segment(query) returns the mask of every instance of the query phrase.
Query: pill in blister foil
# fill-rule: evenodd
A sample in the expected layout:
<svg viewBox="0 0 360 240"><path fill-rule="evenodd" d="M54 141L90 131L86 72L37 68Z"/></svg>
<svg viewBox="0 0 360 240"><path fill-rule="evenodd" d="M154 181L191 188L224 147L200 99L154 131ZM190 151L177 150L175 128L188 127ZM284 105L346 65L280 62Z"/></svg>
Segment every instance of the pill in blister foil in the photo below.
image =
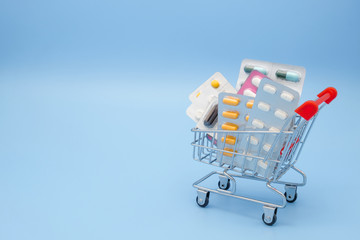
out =
<svg viewBox="0 0 360 240"><path fill-rule="evenodd" d="M263 111L269 111L270 109L270 105L264 102L259 102L258 104L258 108Z"/></svg>
<svg viewBox="0 0 360 240"><path fill-rule="evenodd" d="M283 91L280 96L282 99L288 102L292 102L294 98L294 96L290 93L286 91Z"/></svg>
<svg viewBox="0 0 360 240"><path fill-rule="evenodd" d="M275 94L276 92L276 88L274 86L267 84L265 84L263 88L264 91L271 94Z"/></svg>
<svg viewBox="0 0 360 240"><path fill-rule="evenodd" d="M252 84L256 86L257 88L259 86L260 82L262 79L260 77L256 76L252 78Z"/></svg>
<svg viewBox="0 0 360 240"><path fill-rule="evenodd" d="M256 97L256 93L255 93L249 89L246 89L243 94L243 95L251 97Z"/></svg>
<svg viewBox="0 0 360 240"><path fill-rule="evenodd" d="M224 111L222 115L223 115L223 117L231 119L237 119L239 116L239 112L237 111Z"/></svg>
<svg viewBox="0 0 360 240"><path fill-rule="evenodd" d="M286 112L279 109L275 111L274 115L278 118L282 120L285 120L287 117L288 116Z"/></svg>
<svg viewBox="0 0 360 240"><path fill-rule="evenodd" d="M299 82L300 80L300 76L297 72L291 71L281 70L277 70L276 72L276 76L283 79L293 82Z"/></svg>
<svg viewBox="0 0 360 240"><path fill-rule="evenodd" d="M240 102L240 99L235 97L229 96L223 98L223 103L227 105L233 106L237 106Z"/></svg>
<svg viewBox="0 0 360 240"><path fill-rule="evenodd" d="M231 145L235 145L236 139L236 137L232 136L226 136L225 143ZM222 136L221 141L224 142L224 137L223 138Z"/></svg>
<svg viewBox="0 0 360 240"><path fill-rule="evenodd" d="M262 129L264 126L264 124L261 120L255 119L252 121L252 125L256 127L257 128Z"/></svg>
<svg viewBox="0 0 360 240"><path fill-rule="evenodd" d="M239 126L235 124L227 122L227 123L222 124L221 128L224 130L234 131L238 130Z"/></svg>
<svg viewBox="0 0 360 240"><path fill-rule="evenodd" d="M246 105L247 108L252 109L254 102L254 100L251 100L247 102Z"/></svg>

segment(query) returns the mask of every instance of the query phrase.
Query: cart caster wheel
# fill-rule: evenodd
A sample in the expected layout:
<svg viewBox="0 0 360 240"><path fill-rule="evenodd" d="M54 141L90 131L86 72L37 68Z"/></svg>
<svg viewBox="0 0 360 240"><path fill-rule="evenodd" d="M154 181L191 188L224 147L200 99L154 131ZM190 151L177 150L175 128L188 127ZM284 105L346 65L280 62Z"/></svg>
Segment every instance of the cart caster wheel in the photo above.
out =
<svg viewBox="0 0 360 240"><path fill-rule="evenodd" d="M230 180L229 178L226 184L221 184L220 180L219 182L218 180L218 187L223 190L228 190L230 187Z"/></svg>
<svg viewBox="0 0 360 240"><path fill-rule="evenodd" d="M275 213L274 215L271 222L269 222L265 221L265 215L263 212L262 219L263 221L266 225L271 226L277 221L277 217Z"/></svg>
<svg viewBox="0 0 360 240"><path fill-rule="evenodd" d="M206 195L205 200L202 202L200 202L198 196L196 197L196 201L199 206L205 208L209 203L209 191Z"/></svg>
<svg viewBox="0 0 360 240"><path fill-rule="evenodd" d="M288 197L286 191L284 194L286 198L286 201L290 203L292 203L296 201L297 199L297 194L296 192L294 196L289 195Z"/></svg>

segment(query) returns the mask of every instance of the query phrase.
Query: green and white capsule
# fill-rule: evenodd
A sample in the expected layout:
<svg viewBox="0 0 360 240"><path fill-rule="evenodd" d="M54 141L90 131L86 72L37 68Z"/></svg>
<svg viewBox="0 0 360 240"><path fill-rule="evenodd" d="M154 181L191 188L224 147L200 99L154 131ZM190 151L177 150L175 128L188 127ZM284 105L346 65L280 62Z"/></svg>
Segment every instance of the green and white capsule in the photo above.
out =
<svg viewBox="0 0 360 240"><path fill-rule="evenodd" d="M300 80L300 76L297 72L291 71L281 70L277 70L276 72L276 76L283 79L293 82L299 82Z"/></svg>
<svg viewBox="0 0 360 240"><path fill-rule="evenodd" d="M258 71L265 75L267 75L267 70L264 68L251 65L247 65L244 67L244 71L247 73L249 73L254 70Z"/></svg>

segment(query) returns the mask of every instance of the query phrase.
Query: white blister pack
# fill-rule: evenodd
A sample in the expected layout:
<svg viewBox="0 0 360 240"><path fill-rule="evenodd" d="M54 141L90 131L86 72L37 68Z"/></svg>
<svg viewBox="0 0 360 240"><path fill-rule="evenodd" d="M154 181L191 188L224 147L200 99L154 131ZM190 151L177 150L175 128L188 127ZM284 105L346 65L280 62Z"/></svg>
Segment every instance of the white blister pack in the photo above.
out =
<svg viewBox="0 0 360 240"><path fill-rule="evenodd" d="M217 125L217 117L218 109L217 111L218 94L222 92L236 93L235 89L225 78L221 73L217 72L207 80L192 93L189 96L189 98L192 103L186 110L187 115L197 123L196 127L200 129L206 130L211 129L216 129Z"/></svg>
<svg viewBox="0 0 360 240"><path fill-rule="evenodd" d="M298 92L284 85L278 83L267 78L263 78L257 90L257 94L255 99L254 104L253 110L249 120L252 126L260 130L280 131L283 127L286 131L288 128L290 123L288 120L294 116L295 112L294 112L298 104L299 100L299 96Z"/></svg>
<svg viewBox="0 0 360 240"><path fill-rule="evenodd" d="M255 129L261 131L272 131L276 133L272 134L268 134L263 137L264 138L258 139L254 135L255 141L260 142L258 152L261 156L265 156L272 148L278 132L288 130L291 126L293 117L299 101L299 96L298 92L288 87L264 77L261 82L258 89L251 115L250 114L249 123ZM267 174L275 165L271 163L258 161L257 168L258 173ZM273 154L279 153L281 148L283 147L281 143L287 139L278 139L278 142L274 145Z"/></svg>
<svg viewBox="0 0 360 240"><path fill-rule="evenodd" d="M240 69L239 77L235 88L239 90L246 80L252 70L256 70L267 76L271 79L286 86L291 88L299 93L300 97L301 95L303 86L305 78L306 71L304 67L291 65L274 63L263 61L247 59L243 59Z"/></svg>
<svg viewBox="0 0 360 240"><path fill-rule="evenodd" d="M246 126L254 102L254 98L246 96L236 94L224 93L219 93L218 116L218 130L236 131L245 130ZM242 153L242 151L239 147L242 141L241 136L243 135L228 133L218 133L218 148L231 152L237 152ZM233 157L235 155L227 152L218 152L217 160L223 163L231 165L234 159L233 166L242 166L243 158L237 155Z"/></svg>

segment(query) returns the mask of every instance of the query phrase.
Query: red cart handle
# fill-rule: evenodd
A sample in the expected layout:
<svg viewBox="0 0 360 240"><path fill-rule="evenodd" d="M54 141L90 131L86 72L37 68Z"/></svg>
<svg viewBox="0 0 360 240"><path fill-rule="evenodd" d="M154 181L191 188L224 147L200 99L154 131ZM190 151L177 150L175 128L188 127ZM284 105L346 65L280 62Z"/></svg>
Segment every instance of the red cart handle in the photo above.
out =
<svg viewBox="0 0 360 240"><path fill-rule="evenodd" d="M337 94L337 90L333 87L329 87L327 88L317 95L318 99L314 101L311 100L307 101L295 110L295 112L308 121L309 120L318 112L318 106L324 102L328 105L332 100L336 98Z"/></svg>

